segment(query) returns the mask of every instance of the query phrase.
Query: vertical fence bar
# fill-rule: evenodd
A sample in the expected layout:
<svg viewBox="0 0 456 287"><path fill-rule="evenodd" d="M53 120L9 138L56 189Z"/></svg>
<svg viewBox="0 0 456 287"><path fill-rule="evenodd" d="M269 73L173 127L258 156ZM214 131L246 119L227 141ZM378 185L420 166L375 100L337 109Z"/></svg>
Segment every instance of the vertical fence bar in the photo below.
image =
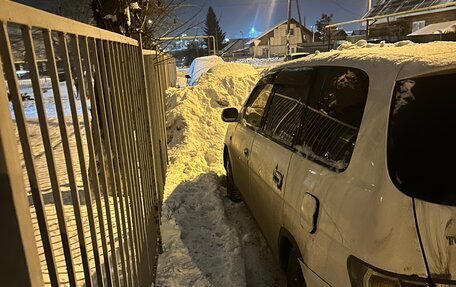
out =
<svg viewBox="0 0 456 287"><path fill-rule="evenodd" d="M111 48L106 50L110 53L110 65L113 70L113 77L111 80L115 87L115 92L112 98L112 114L116 115L113 119L114 123L117 128L116 138L117 148L116 146L119 162L119 171L122 175L122 179L121 182L123 191L119 201L120 205L122 220L122 227L124 231L125 253L127 263L128 283L130 286L134 286L130 254L128 247L128 232L127 223L130 219L126 212L124 198L126 202L130 187L127 183L128 172L126 154L125 149L123 124L124 124L123 114L119 106L119 97L125 97L124 89L120 74L121 73L119 65L119 52L117 43L111 43Z"/></svg>
<svg viewBox="0 0 456 287"><path fill-rule="evenodd" d="M77 118L76 105L74 97L70 97L70 102L77 145L78 145L79 164L81 168L82 179L84 187L87 210L87 216L89 221L89 225L91 233L92 245L94 256L96 273L97 275L97 282L99 287L104 286L103 274L102 273L99 249L98 245L97 232L95 224L95 214L92 205L92 190L89 181L85 159L81 133L79 125L74 123ZM71 45L74 58L76 61L76 72L83 114L83 120L86 132L86 137L91 137L91 132L89 124L89 118L87 113L86 92L86 87L84 79L84 74L82 66L81 52L79 46L79 40L77 35L71 35Z"/></svg>
<svg viewBox="0 0 456 287"><path fill-rule="evenodd" d="M38 116L45 152L48 169L57 216L61 240L63 250L70 284L72 286L76 286L76 279L74 269L73 257L68 235L67 227L65 218L63 201L58 179L51 140L47 120L44 102L39 80L39 76L32 36L30 27L23 26L22 30L26 52L27 61L28 63L32 80L33 89ZM44 37L49 31L47 30L43 30Z"/></svg>
<svg viewBox="0 0 456 287"><path fill-rule="evenodd" d="M143 236L141 228L141 214L137 199L137 195L141 193L142 185L140 178L138 169L139 155L137 152L137 121L135 117L136 112L133 106L133 102L134 94L137 92L134 85L133 70L130 62L126 65L126 69L128 77L130 96L126 101L127 109L129 113L131 151L133 156L132 167L136 187L132 194L131 201L136 227L136 231L138 248L138 254L139 260L138 265L138 271L140 279L140 284L144 284L145 276L144 268L145 264L143 263L144 259ZM125 58L127 59L131 58L132 53L129 45L124 47Z"/></svg>
<svg viewBox="0 0 456 287"><path fill-rule="evenodd" d="M153 223L159 224L156 220L159 210L156 206L159 201L154 195L156 194L158 189L157 180L157 160L153 151L154 134L152 126L153 122L149 119L152 115L152 111L150 108L150 94L147 87L146 76L147 75L146 70L143 53L142 46L139 44L139 50L137 54L138 64L138 71L140 75L142 92L141 105L144 113L142 113L146 131L145 136L145 147L149 158L148 165L150 181L150 188L148 194L144 195L150 197L147 199L148 203L148 208L147 223L150 236L154 235L153 240L149 237L150 253L154 255L153 261L156 261L157 249L157 242L153 228L154 227ZM155 274L155 270L156 266L154 265L150 273ZM158 229L157 232L158 238L162 238ZM139 33L138 40L141 44L141 35Z"/></svg>
<svg viewBox="0 0 456 287"><path fill-rule="evenodd" d="M47 218L44 208L44 203L41 189L39 185L39 179L33 159L33 154L29 139L23 107L19 92L19 85L17 81L15 67L13 61L13 57L6 24L2 24L0 34L0 42L5 43L0 46L0 51L5 69L5 74L7 80L16 120L26 168L33 200L42 242L51 283L54 287L60 285L55 259L54 252L52 248L51 240Z"/></svg>
<svg viewBox="0 0 456 287"><path fill-rule="evenodd" d="M121 180L120 159L117 143L117 133L116 128L118 125L114 118L117 118L117 114L113 115L113 106L111 100L118 94L117 82L113 81L114 76L113 63L111 62L112 56L109 42L103 42L101 46L102 59L104 59L104 65L102 65L102 71L105 76L103 81L109 93L106 93L104 99L105 114L107 118L107 122L110 123L106 134L109 135L110 141L108 144L108 151L111 149L112 153L108 152L108 165L112 172L111 185L116 191L113 195L117 230L118 234L119 247L122 271L124 282L127 282L127 273L125 260L126 256L124 252L124 240L122 236L122 231L121 227L125 226L124 217L120 218L121 212L120 214L119 208L120 202L118 202L118 194L121 202L125 190L122 190Z"/></svg>
<svg viewBox="0 0 456 287"><path fill-rule="evenodd" d="M156 118L159 127L159 131L157 131L158 141L158 145L161 163L160 168L162 172L162 180L164 185L164 179L166 172L165 166L167 161L165 157L165 152L163 149L163 143L167 141L166 132L166 126L164 118L162 116L163 103L161 95L159 88L160 88L158 83L154 85L154 91L153 98L156 105L155 110L156 114ZM153 66L153 72L152 76L157 83L158 76L157 55L152 57L151 63L152 68Z"/></svg>
<svg viewBox="0 0 456 287"><path fill-rule="evenodd" d="M156 181L157 189L154 194L154 197L159 198L157 195L159 191L163 189L163 167L162 169L163 160L161 156L159 143L161 138L158 136L160 132L160 127L159 114L158 110L159 104L157 100L155 87L156 83L153 79L154 71L154 67L152 59L152 55L144 55L145 69L145 73L147 78L148 92L148 101L147 103L149 107L148 119L151 126L151 133L154 135L152 143L155 162Z"/></svg>
<svg viewBox="0 0 456 287"><path fill-rule="evenodd" d="M113 268L115 281L115 286L120 286L120 281L118 269L118 265L112 225L112 221L110 209L109 196L110 189L114 196L117 191L116 189L108 187L108 175L105 165L105 159L104 152L105 150L107 155L111 153L109 136L108 125L104 109L104 92L108 92L103 90L104 85L100 65L104 65L104 60L98 52L102 52L97 42L102 40L93 39L92 44L92 62L95 68L95 79L96 95L91 99L93 118L95 121L95 132L97 140L96 144L100 166L100 170L102 178L102 186L104 193L104 199L108 229L110 240L111 256L113 264ZM100 130L103 125L103 136ZM98 107L100 110L100 115L97 111ZM99 122L101 118L102 126Z"/></svg>
<svg viewBox="0 0 456 287"><path fill-rule="evenodd" d="M164 171L163 167L164 163L164 158L161 151L160 140L161 123L160 114L160 103L157 91L157 84L154 78L155 72L155 68L153 55L148 55L144 57L145 59L145 66L149 87L149 99L148 103L150 112L149 113L149 119L152 129L152 134L154 135L153 144L153 150L155 157L155 165L157 185L157 189L154 195L156 202L154 207L156 210L154 218L156 226L160 226L160 220L161 208L159 202L160 197L159 194L163 191L164 185ZM158 252L161 253L162 249L162 243L160 230L158 228L157 232L158 242Z"/></svg>
<svg viewBox="0 0 456 287"><path fill-rule="evenodd" d="M49 62L48 70L50 74L57 113L59 126L64 153L67 172L75 217L80 251L84 272L85 282L87 286L92 286L90 269L86 246L80 206L78 190L77 189L72 157L70 147L66 125L66 121L63 108L62 100L59 87L59 80L57 72L57 68L52 40L52 36L50 30L44 30L44 40L47 54L48 64ZM66 70L67 84L71 85L72 80L69 73L69 64L67 61L65 68ZM68 95L73 94L72 85ZM65 41L65 36L61 34L61 40ZM65 44L60 41L60 45ZM69 55L65 55L66 58Z"/></svg>
<svg viewBox="0 0 456 287"><path fill-rule="evenodd" d="M120 45L119 49L121 77L122 85L124 89L124 95L119 98L119 106L123 119L123 136L125 143L125 153L127 161L127 180L130 188L126 198L126 204L127 216L129 217L129 221L130 239L131 237L130 246L135 257L134 264L136 285L139 285L141 281L139 270L139 242L136 224L136 216L133 207L132 193L138 189L134 174L134 167L133 163L135 160L135 155L132 143L132 129L129 105L127 104L128 98L130 98L132 93L131 88L131 82L127 81L127 61L125 53L125 45Z"/></svg>
<svg viewBox="0 0 456 287"><path fill-rule="evenodd" d="M0 237L0 246L2 246L0 266L0 276L3 284L7 286L30 286L35 287L42 286L43 282L37 248L33 231L32 221L20 162L17 150L17 145L8 107L5 82L3 76L3 69L0 61L0 190L0 227L4 235Z"/></svg>
<svg viewBox="0 0 456 287"><path fill-rule="evenodd" d="M145 172L144 161L145 154L143 151L143 146L141 141L143 133L139 116L140 112L137 102L137 98L140 91L138 85L138 78L135 72L136 65L135 58L135 47L128 47L129 53L131 59L130 66L131 73L133 80L132 82L134 91L132 94L132 107L134 120L135 142L135 148L138 156L136 161L138 177L140 185L140 187L134 195L135 202L138 212L139 228L141 237L142 257L143 277L146 284L149 280L149 270L148 265L143 262L149 262L149 252L147 242L147 232L145 228L144 213L145 212L142 201L142 195L147 188L147 184Z"/></svg>
<svg viewBox="0 0 456 287"><path fill-rule="evenodd" d="M90 54L89 45L87 37L83 37L81 42L83 46L82 52L82 56L85 60L85 64L86 80L88 84L88 92L91 106L92 116L92 124L89 120L87 103L86 99L81 97L81 102L83 109L84 120L88 145L90 163L89 164L92 170L91 175L94 187L100 233L102 244L103 255L106 273L107 285L109 286L113 286L113 281L107 243L107 238L105 230L105 225L103 215L103 210L101 202L101 188L98 176L96 158L96 152L95 145L101 146L98 118L95 98L94 81L93 72L92 74L93 66ZM93 137L97 139L96 143Z"/></svg>
<svg viewBox="0 0 456 287"><path fill-rule="evenodd" d="M137 39L140 44L135 55L135 67L138 80L139 92L137 95L137 101L141 127L141 136L142 143L141 145L142 151L146 156L143 162L144 168L145 180L147 184L147 189L144 190L142 198L143 200L145 221L148 239L150 235L149 224L149 217L152 210L153 203L153 199L151 195L156 189L155 186L155 181L154 156L151 154L152 150L151 146L149 145L152 139L152 135L150 131L150 125L148 121L148 114L149 114L147 102L147 89L144 66L143 59L142 42L141 35L138 33ZM149 254L153 253L149 246ZM153 240L148 240L149 245Z"/></svg>
<svg viewBox="0 0 456 287"><path fill-rule="evenodd" d="M97 236L96 235L95 217L92 205L92 191L89 182L83 146L82 138L77 115L75 99L74 95L72 92L69 96L77 145L79 157L79 163L84 187L86 204L93 251L98 285L100 287L104 286L104 280L103 280ZM75 35L71 35L71 45L74 59L76 60L76 72L78 85L80 93L80 97L83 111L83 121L86 126L91 122L89 122L86 99L86 85L85 85L83 69L78 37ZM68 55L66 44L62 47L64 50L63 55ZM87 137L91 136L90 129L86 129ZM70 73L66 71L67 77L69 77ZM68 62L67 57L63 61Z"/></svg>
<svg viewBox="0 0 456 287"><path fill-rule="evenodd" d="M149 239L151 235L149 227L149 214L151 210L151 203L149 195L153 189L153 176L151 173L153 168L149 162L154 158L150 155L150 151L148 147L148 135L147 124L145 121L145 108L148 108L144 104L143 99L145 95L145 91L143 87L144 80L143 75L140 70L139 59L139 52L142 59L142 50L139 45L138 50L133 50L133 56L134 60L133 63L135 75L137 80L135 81L138 92L135 95L136 110L138 111L137 115L139 134L138 140L140 153L146 156L140 158L141 172L141 178L144 183L144 187L139 197L140 202L143 213L143 217L142 217L145 233L145 248L147 252L148 263L153 261L152 255L153 251L150 245L151 240ZM151 264L149 263L147 266L148 284L152 279L152 273ZM140 37L139 42L141 43Z"/></svg>
<svg viewBox="0 0 456 287"><path fill-rule="evenodd" d="M161 111L162 116L163 114L162 123L162 137L163 139L161 143L162 150L162 154L163 154L166 160L166 163L168 163L167 144L166 124L165 117L165 107L163 97L164 95L162 87L162 83L160 73L160 60L158 52L156 58L155 64L156 62L156 75L158 84L157 89L157 96L161 104L160 103ZM162 202L162 198L160 198L160 205ZM165 167L165 171L166 173L166 169Z"/></svg>

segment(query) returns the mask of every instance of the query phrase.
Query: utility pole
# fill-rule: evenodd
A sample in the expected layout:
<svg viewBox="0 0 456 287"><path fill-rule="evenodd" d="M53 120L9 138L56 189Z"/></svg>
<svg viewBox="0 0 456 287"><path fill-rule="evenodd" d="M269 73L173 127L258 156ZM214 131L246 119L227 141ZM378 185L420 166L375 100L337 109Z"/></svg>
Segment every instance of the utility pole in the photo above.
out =
<svg viewBox="0 0 456 287"><path fill-rule="evenodd" d="M301 20L301 16L299 2L301 0L296 0L297 9L299 21L301 34L301 38L303 45L305 42L305 37L304 33L303 24ZM305 20L304 22L304 27L305 25Z"/></svg>
<svg viewBox="0 0 456 287"><path fill-rule="evenodd" d="M372 7L372 0L368 0L368 11L370 11Z"/></svg>
<svg viewBox="0 0 456 287"><path fill-rule="evenodd" d="M288 0L288 17L287 28L286 45L286 55L289 55L290 53L290 34L291 10L291 1L293 0Z"/></svg>

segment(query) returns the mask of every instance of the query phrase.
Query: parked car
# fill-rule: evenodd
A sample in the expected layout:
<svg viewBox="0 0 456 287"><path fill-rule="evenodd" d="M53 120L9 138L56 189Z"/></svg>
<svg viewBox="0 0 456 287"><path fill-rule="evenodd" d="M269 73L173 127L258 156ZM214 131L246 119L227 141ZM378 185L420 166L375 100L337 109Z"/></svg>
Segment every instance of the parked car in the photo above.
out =
<svg viewBox="0 0 456 287"><path fill-rule="evenodd" d="M300 58L305 57L309 55L310 55L310 53L302 52L295 52L297 53L292 53L287 55L284 57L284 61L288 61L293 60Z"/></svg>
<svg viewBox="0 0 456 287"><path fill-rule="evenodd" d="M229 123L224 144L224 163L226 171L228 196L235 201L243 200L256 220L280 265L287 274L288 286L456 286L456 193L453 180L455 172L456 155L452 135L456 128L454 113L456 105L456 43L441 42L400 47L370 48L322 53L298 62L283 64L262 77L240 111L234 108L225 109L221 117Z"/></svg>
<svg viewBox="0 0 456 287"><path fill-rule="evenodd" d="M224 63L224 61L221 57L215 56L205 56L203 57L199 57L194 59L190 65L188 74L186 76L187 80L187 84L188 86L192 86L196 85L200 76L214 66L221 63Z"/></svg>
<svg viewBox="0 0 456 287"><path fill-rule="evenodd" d="M17 77L19 80L24 79L30 79L30 72L27 70L17 70L16 73Z"/></svg>

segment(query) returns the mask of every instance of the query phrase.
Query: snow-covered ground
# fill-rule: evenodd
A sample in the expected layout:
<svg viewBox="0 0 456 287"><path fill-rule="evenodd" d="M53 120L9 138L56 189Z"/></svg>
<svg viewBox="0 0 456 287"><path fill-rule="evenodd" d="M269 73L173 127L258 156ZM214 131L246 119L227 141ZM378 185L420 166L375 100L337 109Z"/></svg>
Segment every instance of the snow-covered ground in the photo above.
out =
<svg viewBox="0 0 456 287"><path fill-rule="evenodd" d="M35 103L34 98L34 94L32 84L30 79L23 79L18 81L20 91L19 91L23 98L23 103L24 111L26 118L30 119L37 118L37 112ZM51 81L49 77L43 77L39 79L42 92L43 100L46 110L46 115L51 118L57 118L57 112L55 106L55 102L52 89ZM66 82L59 82L59 88L61 95L64 111L65 116L71 116L71 112L69 102ZM13 119L15 119L11 101L10 106L11 115ZM79 115L82 115L82 110L80 105L78 105L77 110ZM77 94L75 87L73 87L73 93Z"/></svg>
<svg viewBox="0 0 456 287"><path fill-rule="evenodd" d="M285 280L261 234L244 203L234 204L226 196L225 179L223 165L223 141L227 125L221 121L221 110L229 106L240 107L259 78L259 71L250 65L235 63L226 63L214 67L200 78L198 85L184 88L172 88L167 91L167 128L170 164L168 170L162 218L162 229L164 252L159 258L159 262L156 286L285 286Z"/></svg>

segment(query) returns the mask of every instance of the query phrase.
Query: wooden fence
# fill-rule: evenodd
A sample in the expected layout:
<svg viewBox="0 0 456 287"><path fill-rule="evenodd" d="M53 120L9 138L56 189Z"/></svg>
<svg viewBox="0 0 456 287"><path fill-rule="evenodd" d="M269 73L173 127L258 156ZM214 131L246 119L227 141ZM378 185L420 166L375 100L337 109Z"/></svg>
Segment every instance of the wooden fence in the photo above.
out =
<svg viewBox="0 0 456 287"><path fill-rule="evenodd" d="M140 34L136 39L129 38L12 2L0 0L0 231L0 286L151 286L155 280L157 260L161 246L159 224L167 162L164 95L166 88L176 83L175 61L164 54L142 50ZM21 85L16 73L15 62L25 61L29 70L31 86L28 100L21 97ZM37 62L37 53L45 53L51 87L43 89ZM22 40L23 53L13 53L10 38ZM23 55L24 59L17 59L15 54Z"/></svg>

